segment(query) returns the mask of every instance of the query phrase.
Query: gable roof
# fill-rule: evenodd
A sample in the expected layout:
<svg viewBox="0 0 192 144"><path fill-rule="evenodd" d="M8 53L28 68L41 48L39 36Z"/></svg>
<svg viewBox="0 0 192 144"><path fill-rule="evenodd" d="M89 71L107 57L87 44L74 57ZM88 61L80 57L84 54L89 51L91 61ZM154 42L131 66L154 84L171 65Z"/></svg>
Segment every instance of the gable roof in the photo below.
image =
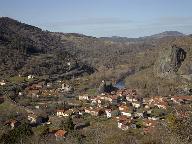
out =
<svg viewBox="0 0 192 144"><path fill-rule="evenodd" d="M55 136L60 137L64 137L67 132L68 131L62 130L57 130L59 131L55 132Z"/></svg>

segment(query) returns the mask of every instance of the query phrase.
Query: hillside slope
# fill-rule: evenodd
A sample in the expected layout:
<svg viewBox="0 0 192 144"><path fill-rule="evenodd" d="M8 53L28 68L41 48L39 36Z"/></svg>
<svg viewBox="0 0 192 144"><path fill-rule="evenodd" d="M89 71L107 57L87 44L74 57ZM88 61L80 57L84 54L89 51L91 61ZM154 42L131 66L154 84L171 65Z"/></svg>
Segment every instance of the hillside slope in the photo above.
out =
<svg viewBox="0 0 192 144"><path fill-rule="evenodd" d="M44 75L62 74L76 69L76 73L81 72L79 73L85 72L92 73L93 69L90 67L85 65L79 61L77 57L73 55L66 51L67 44L62 44L59 37L53 36L50 32L46 31L42 31L42 30L36 27L21 23L15 20L8 18L4 17L0 19L0 64L1 62L0 69L0 76L16 75L20 74L25 75L27 74Z"/></svg>

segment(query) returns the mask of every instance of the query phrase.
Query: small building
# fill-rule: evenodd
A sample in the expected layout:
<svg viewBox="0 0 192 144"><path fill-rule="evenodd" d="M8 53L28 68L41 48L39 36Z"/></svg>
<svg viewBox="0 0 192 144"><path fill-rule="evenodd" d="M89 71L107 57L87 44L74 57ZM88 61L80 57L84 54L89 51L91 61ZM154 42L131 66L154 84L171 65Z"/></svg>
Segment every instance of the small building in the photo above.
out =
<svg viewBox="0 0 192 144"><path fill-rule="evenodd" d="M144 116L143 113L144 112L135 112L134 115L134 117L138 118L142 118Z"/></svg>
<svg viewBox="0 0 192 144"><path fill-rule="evenodd" d="M90 98L91 97L87 95L89 94L84 94L86 95L81 95L79 96L79 100L83 100L81 101L85 100L89 100Z"/></svg>
<svg viewBox="0 0 192 144"><path fill-rule="evenodd" d="M135 108L139 108L141 106L140 102L139 102L135 101L137 102L132 102L133 107Z"/></svg>
<svg viewBox="0 0 192 144"><path fill-rule="evenodd" d="M100 116L103 112L104 111L100 108L96 108L96 109L91 110L90 114L93 116Z"/></svg>
<svg viewBox="0 0 192 144"><path fill-rule="evenodd" d="M13 129L17 127L21 124L19 121L15 120L9 120L5 122L5 125L7 125L11 127L11 129Z"/></svg>
<svg viewBox="0 0 192 144"><path fill-rule="evenodd" d="M67 117L73 114L75 112L71 109L70 109L66 111L65 111L63 116L66 117Z"/></svg>
<svg viewBox="0 0 192 144"><path fill-rule="evenodd" d="M48 117L38 116L34 114L29 114L28 117L28 122L29 120L30 124L35 125L38 125L46 122L50 119Z"/></svg>
<svg viewBox="0 0 192 144"><path fill-rule="evenodd" d="M120 111L124 111L129 109L130 108L126 105L120 105L119 108Z"/></svg>
<svg viewBox="0 0 192 144"><path fill-rule="evenodd" d="M27 77L28 79L32 79L36 76L32 75L28 75Z"/></svg>
<svg viewBox="0 0 192 144"><path fill-rule="evenodd" d="M23 92L19 92L18 95L19 96L23 96Z"/></svg>
<svg viewBox="0 0 192 144"><path fill-rule="evenodd" d="M143 125L146 127L155 127L157 125L157 121L156 120L148 119L144 119L143 121Z"/></svg>
<svg viewBox="0 0 192 144"><path fill-rule="evenodd" d="M132 115L131 111L127 110L128 111L120 111L123 116L131 117Z"/></svg>
<svg viewBox="0 0 192 144"><path fill-rule="evenodd" d="M124 105L120 105L122 106L119 106L119 108L121 115L129 117L133 116L132 115L132 108L131 110L128 106Z"/></svg>
<svg viewBox="0 0 192 144"><path fill-rule="evenodd" d="M61 89L62 90L65 92L69 92L72 91L73 88L69 85L64 83L63 82Z"/></svg>
<svg viewBox="0 0 192 144"><path fill-rule="evenodd" d="M55 135L56 141L60 141L64 140L65 136L66 138L67 131L63 130L59 130L55 132Z"/></svg>
<svg viewBox="0 0 192 144"><path fill-rule="evenodd" d="M110 118L114 116L118 116L120 114L119 110L106 109L105 111L107 118Z"/></svg>
<svg viewBox="0 0 192 144"><path fill-rule="evenodd" d="M1 86L7 85L6 84L5 80L1 80L0 83Z"/></svg>
<svg viewBox="0 0 192 144"><path fill-rule="evenodd" d="M167 109L168 105L167 100L166 98L159 96L158 96L151 98L149 101L149 106L152 107L157 106L158 108Z"/></svg>
<svg viewBox="0 0 192 144"><path fill-rule="evenodd" d="M45 85L49 88L51 88L53 85L53 83L50 82Z"/></svg>
<svg viewBox="0 0 192 144"><path fill-rule="evenodd" d="M131 119L128 118L124 116L119 116L118 119L118 128L122 129L123 130L128 130L129 128L129 124L131 123Z"/></svg>
<svg viewBox="0 0 192 144"><path fill-rule="evenodd" d="M59 117L64 117L65 116L65 112L64 114L65 110L61 109L63 110L57 110L56 115Z"/></svg>
<svg viewBox="0 0 192 144"><path fill-rule="evenodd" d="M88 113L92 115L93 116L99 116L103 113L103 109L101 108L95 108L89 107L91 108L85 108L85 113Z"/></svg>

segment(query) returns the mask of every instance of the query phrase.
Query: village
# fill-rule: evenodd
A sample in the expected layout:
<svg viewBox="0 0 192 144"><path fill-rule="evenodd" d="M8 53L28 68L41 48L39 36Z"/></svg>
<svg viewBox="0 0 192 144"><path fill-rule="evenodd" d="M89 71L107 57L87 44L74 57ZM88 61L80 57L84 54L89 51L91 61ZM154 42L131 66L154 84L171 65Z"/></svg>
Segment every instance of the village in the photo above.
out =
<svg viewBox="0 0 192 144"><path fill-rule="evenodd" d="M50 133L54 135L56 140L63 140L67 136L68 130L62 129L54 126L61 122L62 120L71 118L74 124L74 129L82 129L90 126L91 121L88 122L84 120L86 116L109 119L115 122L117 127L123 131L126 131L132 129L140 129L144 135L146 134L150 134L157 125L165 120L167 115L169 115L173 110L176 117L188 117L191 112L189 111L177 111L177 107L184 106L191 108L192 96L169 96L165 97L161 96L155 96L147 98L143 98L141 94L135 89L124 88L115 90L108 93L105 92L95 95L84 94L73 97L66 97L67 93L69 95L73 91L73 87L61 81L57 81L56 83L47 82L41 82L35 83L27 87L22 91L18 92L18 97L24 98L28 98L32 101L30 105L23 105L19 104L13 100L11 101L27 111L27 120L33 127L37 127L43 125L47 125L50 127L54 127ZM15 119L10 119L6 121L5 120L4 125L8 126L13 129L19 126L21 122ZM6 86L6 82L2 81L0 86ZM5 98L1 97L0 98L1 105L3 102ZM28 76L29 80L33 78L32 76Z"/></svg>

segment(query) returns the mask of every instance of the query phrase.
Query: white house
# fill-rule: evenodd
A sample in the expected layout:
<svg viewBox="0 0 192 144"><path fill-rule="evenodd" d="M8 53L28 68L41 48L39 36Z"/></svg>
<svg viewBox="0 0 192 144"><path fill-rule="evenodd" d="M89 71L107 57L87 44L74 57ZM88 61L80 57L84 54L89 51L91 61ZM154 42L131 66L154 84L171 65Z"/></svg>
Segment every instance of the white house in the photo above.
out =
<svg viewBox="0 0 192 144"><path fill-rule="evenodd" d="M64 112L66 111L62 110L57 110L56 116L57 115L59 117L65 116L65 113Z"/></svg>
<svg viewBox="0 0 192 144"><path fill-rule="evenodd" d="M5 85L6 83L3 79L0 83L1 86Z"/></svg>
<svg viewBox="0 0 192 144"><path fill-rule="evenodd" d="M143 117L143 113L141 112L138 112L134 113L135 118L136 117L140 117L138 118Z"/></svg>
<svg viewBox="0 0 192 144"><path fill-rule="evenodd" d="M112 109L106 109L105 112L107 116L107 118L111 118L112 117L111 110Z"/></svg>
<svg viewBox="0 0 192 144"><path fill-rule="evenodd" d="M122 122L118 122L118 128L119 128L125 131L129 129L128 125L126 123Z"/></svg>
<svg viewBox="0 0 192 144"><path fill-rule="evenodd" d="M79 100L89 100L90 97L86 94L84 95L79 96Z"/></svg>
<svg viewBox="0 0 192 144"><path fill-rule="evenodd" d="M131 112L127 111L121 111L121 114L125 116L130 117L132 116Z"/></svg>
<svg viewBox="0 0 192 144"><path fill-rule="evenodd" d="M140 103L138 102L132 102L133 107L138 108L140 107Z"/></svg>
<svg viewBox="0 0 192 144"><path fill-rule="evenodd" d="M28 79L33 79L34 77L34 75L28 75Z"/></svg>

